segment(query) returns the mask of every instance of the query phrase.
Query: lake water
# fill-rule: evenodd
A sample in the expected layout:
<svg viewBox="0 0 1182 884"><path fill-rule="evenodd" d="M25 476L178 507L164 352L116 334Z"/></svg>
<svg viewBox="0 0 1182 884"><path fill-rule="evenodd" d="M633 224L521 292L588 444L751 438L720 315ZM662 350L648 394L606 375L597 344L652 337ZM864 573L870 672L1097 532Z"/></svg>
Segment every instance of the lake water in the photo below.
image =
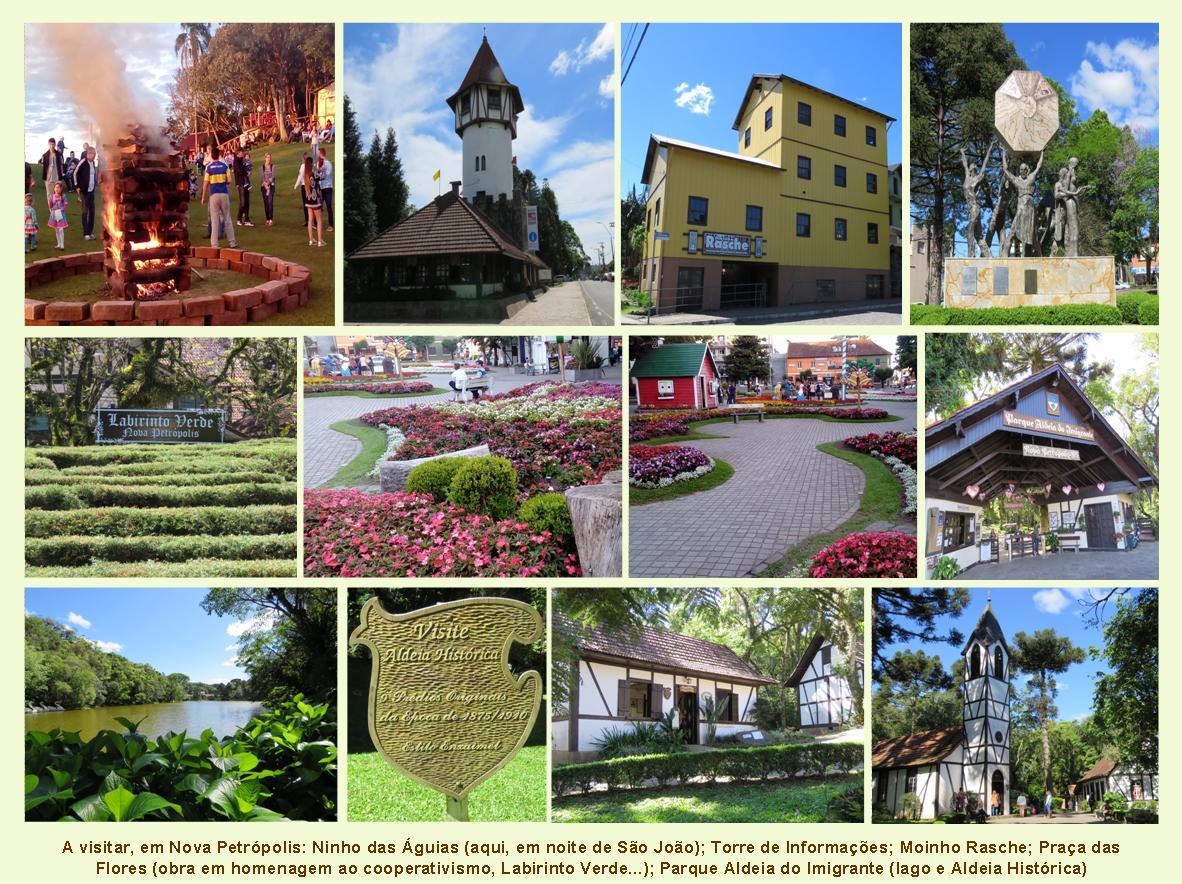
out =
<svg viewBox="0 0 1182 884"><path fill-rule="evenodd" d="M227 737L263 709L262 704L249 701L188 701L182 702L104 707L76 710L30 713L24 715L26 733L33 730L48 731L55 727L65 731L79 731L84 739L92 738L102 729L122 730L123 726L114 720L118 715L135 722L143 720L139 725L139 732L153 739L169 731L184 732L197 737L205 728L212 728L217 737Z"/></svg>

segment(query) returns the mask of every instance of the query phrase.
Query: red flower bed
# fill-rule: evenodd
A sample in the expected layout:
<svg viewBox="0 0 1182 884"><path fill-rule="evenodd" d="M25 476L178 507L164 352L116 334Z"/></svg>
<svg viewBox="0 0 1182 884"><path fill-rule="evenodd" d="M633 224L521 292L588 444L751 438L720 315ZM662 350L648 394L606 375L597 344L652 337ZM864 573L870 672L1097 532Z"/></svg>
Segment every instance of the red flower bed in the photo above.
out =
<svg viewBox="0 0 1182 884"><path fill-rule="evenodd" d="M685 435L689 432L689 423L711 419L728 418L731 412L727 409L692 410L646 413L632 417L630 421L630 442L642 442L649 439ZM890 418L889 412L879 408L865 408L848 406L830 407L819 404L810 405L792 402L760 403L767 414L796 414L823 415L844 420L873 422Z"/></svg>
<svg viewBox="0 0 1182 884"><path fill-rule="evenodd" d="M434 388L430 382L422 381L368 382L346 382L321 384L305 388L305 395L311 395L340 392L364 392L376 394L395 395L422 393L430 393Z"/></svg>
<svg viewBox="0 0 1182 884"><path fill-rule="evenodd" d="M895 457L915 469L917 464L917 436L912 434L893 432L878 434L868 434L846 438L842 441L848 447L865 454L879 453L883 457Z"/></svg>
<svg viewBox="0 0 1182 884"><path fill-rule="evenodd" d="M917 542L915 537L901 532L868 532L850 535L823 549L813 556L808 574L815 578L854 578L897 577L914 578L917 574Z"/></svg>
<svg viewBox="0 0 1182 884"><path fill-rule="evenodd" d="M533 532L527 525L514 519L496 521L485 516L470 514L450 504L438 503L429 495L408 493L374 494L352 490L305 491L305 575L311 577L405 577L430 576L481 577L565 577L582 575L576 555L567 551L549 531Z"/></svg>

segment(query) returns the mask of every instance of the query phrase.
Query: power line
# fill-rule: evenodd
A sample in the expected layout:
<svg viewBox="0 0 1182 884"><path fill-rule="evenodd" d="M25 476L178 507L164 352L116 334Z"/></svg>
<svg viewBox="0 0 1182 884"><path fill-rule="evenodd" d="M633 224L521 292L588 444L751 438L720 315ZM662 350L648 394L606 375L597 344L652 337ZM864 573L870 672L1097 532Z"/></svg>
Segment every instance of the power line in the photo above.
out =
<svg viewBox="0 0 1182 884"><path fill-rule="evenodd" d="M629 49L630 48L638 26L637 24L633 23L630 27L630 29L624 43L621 53L621 58L627 57Z"/></svg>
<svg viewBox="0 0 1182 884"><path fill-rule="evenodd" d="M641 33L628 65L623 74L620 85L622 87L635 60L649 27L649 23L646 23Z"/></svg>

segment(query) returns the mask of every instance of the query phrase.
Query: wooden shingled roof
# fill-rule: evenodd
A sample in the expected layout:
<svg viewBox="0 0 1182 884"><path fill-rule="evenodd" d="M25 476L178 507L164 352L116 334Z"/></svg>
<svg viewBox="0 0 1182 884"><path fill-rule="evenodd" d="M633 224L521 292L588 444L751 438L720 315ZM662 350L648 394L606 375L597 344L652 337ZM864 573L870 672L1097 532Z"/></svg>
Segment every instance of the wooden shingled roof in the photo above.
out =
<svg viewBox="0 0 1182 884"><path fill-rule="evenodd" d="M1112 772L1116 766L1115 761L1109 758L1102 757L1085 773L1079 777L1077 782L1081 783L1088 780L1108 777Z"/></svg>
<svg viewBox="0 0 1182 884"><path fill-rule="evenodd" d="M460 86L446 101L453 110L461 95L468 89L477 84L484 84L509 87L514 104L514 112L520 115L524 110L524 103L518 87L510 83L485 36Z"/></svg>
<svg viewBox="0 0 1182 884"><path fill-rule="evenodd" d="M875 741L872 752L872 767L877 768L896 768L939 763L961 744L964 736L963 725L949 727L916 733L897 738Z"/></svg>
<svg viewBox="0 0 1182 884"><path fill-rule="evenodd" d="M645 625L637 633L609 632L597 627L581 629L571 623L577 646L584 655L598 657L635 665L650 665L703 675L760 684L773 684L777 681L762 675L727 646Z"/></svg>
<svg viewBox="0 0 1182 884"><path fill-rule="evenodd" d="M499 253L509 258L543 268L547 265L539 258L516 246L503 231L481 211L453 191L436 198L413 214L383 231L348 256L348 260L367 260L426 255L475 254Z"/></svg>

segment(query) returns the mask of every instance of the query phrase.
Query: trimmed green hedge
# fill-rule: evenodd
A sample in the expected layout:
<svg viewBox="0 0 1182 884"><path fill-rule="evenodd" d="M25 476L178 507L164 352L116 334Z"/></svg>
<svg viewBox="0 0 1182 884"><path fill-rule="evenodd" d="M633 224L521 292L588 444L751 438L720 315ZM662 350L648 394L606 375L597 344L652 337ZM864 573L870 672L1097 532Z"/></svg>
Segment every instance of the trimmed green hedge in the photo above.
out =
<svg viewBox="0 0 1182 884"><path fill-rule="evenodd" d="M30 487L25 490L26 507L33 509L70 509L79 507L59 505L58 500L64 492L73 493L85 506L96 507L122 506L131 507L189 507L212 506L244 506L256 504L292 504L296 503L297 485L293 482L278 483L248 483L211 486L153 487L106 484L84 484L67 487L53 484Z"/></svg>
<svg viewBox="0 0 1182 884"><path fill-rule="evenodd" d="M93 536L130 537L144 535L170 535L174 536L276 534L296 532L298 519L295 508L290 505L260 505L256 506L165 508L114 507L57 511L27 510L25 517L26 538L53 538L61 536Z"/></svg>
<svg viewBox="0 0 1182 884"><path fill-rule="evenodd" d="M1050 306L1000 307L990 308L949 308L930 305L912 304L910 318L912 325L1119 325L1126 321L1120 308L1105 304L1074 304Z"/></svg>
<svg viewBox="0 0 1182 884"><path fill-rule="evenodd" d="M246 560L201 558L180 562L101 562L75 567L45 566L28 566L25 571L26 577L89 578L251 578L286 577L298 576L294 559L256 559Z"/></svg>
<svg viewBox="0 0 1182 884"><path fill-rule="evenodd" d="M96 560L114 561L122 563L142 561L182 562L197 558L244 559L294 559L296 554L296 540L293 534L271 535L175 536L148 535L133 537L60 536L52 538L27 538L25 546L26 564L32 566L51 565L63 568L89 565Z"/></svg>
<svg viewBox="0 0 1182 884"><path fill-rule="evenodd" d="M863 763L863 745L859 743L815 743L798 745L783 745L718 749L705 752L686 752L671 754L636 756L579 764L556 766L552 772L552 788L555 796L577 793L587 794L597 785L605 785L610 789L639 789L649 785L683 784L695 778L703 778L712 783L723 777L733 781L763 781L800 775L825 775L831 772L847 773Z"/></svg>
<svg viewBox="0 0 1182 884"><path fill-rule="evenodd" d="M97 485L144 486L166 485L175 487L196 485L211 486L250 483L270 484L280 479L271 472L253 471L193 473L185 472L173 472L156 475L140 475L132 476L112 474L66 473L56 470L39 469L25 471L25 487L53 484L62 486Z"/></svg>

